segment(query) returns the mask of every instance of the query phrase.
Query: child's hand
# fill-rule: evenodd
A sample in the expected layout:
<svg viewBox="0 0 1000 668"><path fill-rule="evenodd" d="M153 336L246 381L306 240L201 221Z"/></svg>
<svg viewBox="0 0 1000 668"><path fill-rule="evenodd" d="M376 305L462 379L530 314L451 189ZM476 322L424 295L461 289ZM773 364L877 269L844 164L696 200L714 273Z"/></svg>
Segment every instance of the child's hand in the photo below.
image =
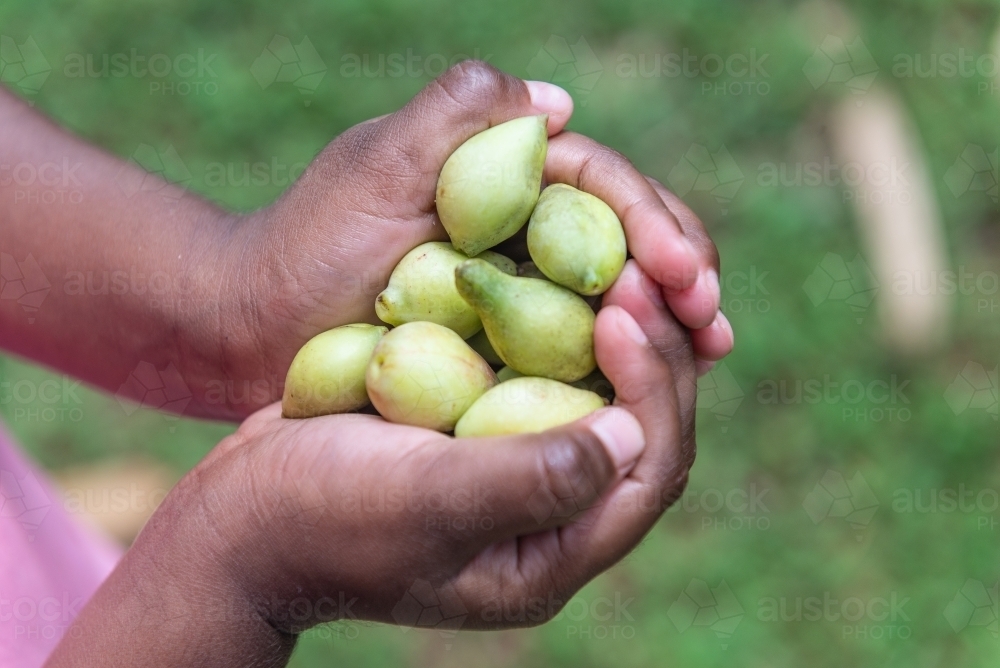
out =
<svg viewBox="0 0 1000 668"><path fill-rule="evenodd" d="M670 193L642 175L621 155L582 136L562 131L572 112L571 98L551 84L521 81L480 62L466 62L449 70L396 113L355 126L330 144L277 204L247 217L228 213L197 196L74 138L0 88L0 163L34 165L69 164L78 167L78 203L50 202L44 183L0 184L0 245L24 264L32 291L29 301L0 300L0 347L116 393L133 386L136 373L169 372L178 396L186 394L185 414L239 420L279 398L287 369L299 348L320 331L351 322L375 322L374 301L400 257L420 243L446 237L434 211L437 174L449 155L469 137L495 124L528 114L549 113L550 145L544 178L573 185L603 198L622 218L631 254L655 283L679 321L692 330L691 339L701 366L728 353L733 343L730 327L719 311L718 256L700 221ZM516 238L499 249L517 259Z"/></svg>
<svg viewBox="0 0 1000 668"><path fill-rule="evenodd" d="M597 362L616 388L618 406L544 434L480 439L455 439L424 429L390 424L372 415L341 415L294 421L281 419L276 405L254 414L171 492L122 562L68 632L50 665L112 665L108 657L127 658L131 665L281 665L292 649L295 635L317 623L342 618L464 629L528 626L545 622L586 582L627 554L682 492L694 454L695 371L686 330L675 321L635 262L630 261L596 321ZM439 599L443 618L418 615L408 594L420 599L429 588Z"/></svg>
<svg viewBox="0 0 1000 668"><path fill-rule="evenodd" d="M625 227L629 249L645 272L654 278L679 322L692 329L696 355L706 361L726 356L733 345L732 331L719 309L718 254L700 221L677 198L643 175L622 155L585 137L562 130L572 113L572 98L554 85L519 80L481 62L464 62L434 81L400 111L350 128L330 144L279 202L241 222L237 234L238 271L229 283L254 320L248 328L256 337L226 359L242 361L235 370L246 378L282 378L296 352L312 336L331 327L358 321L377 322L373 302L401 257L420 243L447 237L435 214L434 196L438 174L449 155L469 137L493 125L526 115L548 113L551 138L545 173L546 181L567 183L597 195L617 212ZM232 407L244 415L260 405ZM274 387L270 399L281 396Z"/></svg>

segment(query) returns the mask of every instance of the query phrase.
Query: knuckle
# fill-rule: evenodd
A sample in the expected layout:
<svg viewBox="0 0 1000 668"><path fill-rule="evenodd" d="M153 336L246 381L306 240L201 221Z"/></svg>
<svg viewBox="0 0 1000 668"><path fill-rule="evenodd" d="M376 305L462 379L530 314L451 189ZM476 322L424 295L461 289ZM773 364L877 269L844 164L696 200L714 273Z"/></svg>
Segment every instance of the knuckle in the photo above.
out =
<svg viewBox="0 0 1000 668"><path fill-rule="evenodd" d="M589 191L593 183L608 179L610 177L630 179L638 172L630 159L620 152L586 137L580 136L582 158L579 162L577 181L583 190Z"/></svg>
<svg viewBox="0 0 1000 668"><path fill-rule="evenodd" d="M438 79L437 83L446 94L457 102L465 104L472 102L490 98L504 87L506 75L484 61L476 60L465 60L452 67Z"/></svg>
<svg viewBox="0 0 1000 668"><path fill-rule="evenodd" d="M606 169L611 168L618 170L636 170L632 161L625 155L619 151L613 148L588 138L587 141L590 157L588 161L592 168Z"/></svg>
<svg viewBox="0 0 1000 668"><path fill-rule="evenodd" d="M635 374L627 380L619 382L615 387L616 399L627 405L639 405L652 400L662 401L665 396L669 397L670 389L673 385L673 375L668 364L657 361L653 369L641 374Z"/></svg>
<svg viewBox="0 0 1000 668"><path fill-rule="evenodd" d="M605 161L619 168L632 169L636 169L631 159L616 149L602 145L601 150Z"/></svg>
<svg viewBox="0 0 1000 668"><path fill-rule="evenodd" d="M576 499L579 503L594 499L612 474L613 467L599 440L591 432L582 430L574 433L566 432L545 446L539 457L539 476L542 483L553 495L557 499L564 500Z"/></svg>

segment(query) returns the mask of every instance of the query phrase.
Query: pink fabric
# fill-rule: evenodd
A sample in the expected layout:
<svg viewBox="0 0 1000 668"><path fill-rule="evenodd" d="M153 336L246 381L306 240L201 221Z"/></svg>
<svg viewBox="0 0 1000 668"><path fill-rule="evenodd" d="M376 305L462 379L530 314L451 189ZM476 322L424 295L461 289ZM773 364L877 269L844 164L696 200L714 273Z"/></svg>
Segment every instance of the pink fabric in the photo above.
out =
<svg viewBox="0 0 1000 668"><path fill-rule="evenodd" d="M112 570L123 551L107 539L72 518L63 507L60 495L17 449L7 433L0 427L0 668L30 668L42 665L83 605Z"/></svg>

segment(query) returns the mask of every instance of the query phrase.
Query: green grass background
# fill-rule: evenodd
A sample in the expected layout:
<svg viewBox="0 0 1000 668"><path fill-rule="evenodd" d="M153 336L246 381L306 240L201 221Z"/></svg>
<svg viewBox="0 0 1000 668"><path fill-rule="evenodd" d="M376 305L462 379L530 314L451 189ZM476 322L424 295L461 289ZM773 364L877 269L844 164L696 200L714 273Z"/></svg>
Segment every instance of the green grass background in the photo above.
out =
<svg viewBox="0 0 1000 668"><path fill-rule="evenodd" d="M803 141L821 138L823 110L849 91L839 83L811 86L802 69L825 32L861 38L879 67L876 84L899 92L913 115L945 221L949 262L973 272L998 271L1000 251L997 204L980 191L954 196L943 176L970 142L992 151L1000 142L1000 93L979 91L988 76L895 77L891 71L898 54L989 53L998 22L998 2L919 0L845 3L854 25L808 19L830 4L726 1L440 2L291 0L287 2L6 0L0 7L0 32L20 44L31 36L54 69L33 100L37 107L88 139L126 157L141 144L175 148L191 175L190 188L233 208L248 210L272 202L284 186L214 185L206 176L212 163L305 163L345 127L402 106L431 76L343 76L344 55L367 56L373 67L381 54L477 54L513 74L528 77L528 66L553 35L589 44L602 67L598 80L574 87L563 69L545 74L573 91L578 109L570 126L624 152L645 172L664 181L692 144L727 149L746 179L728 203L698 191L687 196L721 247L727 309L739 343L726 363L744 399L729 419L700 410L699 453L685 506L670 511L634 554L583 590L563 617L534 630L457 637L349 622L315 630L301 640L293 666L472 665L571 666L626 665L731 666L996 666L1000 640L986 623L956 630L943 612L968 579L993 586L1000 577L1000 511L908 512L893 505L899 490L1000 489L1000 430L994 416L979 408L953 413L944 391L970 360L992 369L998 359L1000 296L955 296L950 313L952 333L947 349L916 360L895 355L880 342L875 306L857 313L836 300L813 306L801 286L827 252L851 259L862 250L849 204L839 186L766 187L757 178L762 163L796 163ZM26 448L49 469L140 453L183 471L194 465L231 427L124 411L113 398L83 390L78 419L33 420L8 403L0 411ZM845 417L843 403L763 404L758 395L761 382L824 379L839 381L907 380L907 418ZM215 83L215 94L153 94L150 78L66 77L68 54L143 54L217 54L205 79L168 76L162 81ZM749 81L735 76L620 77L616 69L623 54L685 53L697 56L766 53L765 74L750 81L755 94L714 94L702 85ZM308 35L328 70L315 91L305 95L287 82L261 87L249 68L276 34L298 43ZM879 504L870 522L854 525L833 516L814 524L802 505L829 469L850 479L859 472ZM767 621L767 600L824 599L908 599L897 619ZM675 623L670 608L693 581L729 586L739 606L721 612L744 615L731 633L715 633L709 608L689 628ZM761 508L710 510L718 496L752 488L764 493ZM49 372L4 357L0 377L41 381ZM742 275L765 275L756 294L740 293ZM605 620L603 599L629 603Z"/></svg>

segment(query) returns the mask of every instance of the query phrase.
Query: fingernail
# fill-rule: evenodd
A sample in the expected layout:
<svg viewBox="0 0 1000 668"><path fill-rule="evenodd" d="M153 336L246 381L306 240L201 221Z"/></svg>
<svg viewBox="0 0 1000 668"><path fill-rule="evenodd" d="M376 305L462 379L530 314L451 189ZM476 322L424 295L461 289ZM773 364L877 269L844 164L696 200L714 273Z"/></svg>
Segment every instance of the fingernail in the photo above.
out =
<svg viewBox="0 0 1000 668"><path fill-rule="evenodd" d="M704 376L712 370L716 364L716 362L699 359L696 359L695 362L696 370L698 377Z"/></svg>
<svg viewBox="0 0 1000 668"><path fill-rule="evenodd" d="M721 289L719 276L714 268L709 268L704 274L703 280L705 284L705 288L712 300L711 305L713 308L718 309L721 302Z"/></svg>
<svg viewBox="0 0 1000 668"><path fill-rule="evenodd" d="M619 471L629 469L639 457L645 446L645 439L642 426L632 413L624 408L608 407L597 412L589 426L591 430L602 443Z"/></svg>
<svg viewBox="0 0 1000 668"><path fill-rule="evenodd" d="M700 262L700 255L699 253L691 241L686 237L682 237L682 244L684 247L690 261L696 267Z"/></svg>
<svg viewBox="0 0 1000 668"><path fill-rule="evenodd" d="M532 105L540 112L563 114L572 110L573 102L569 93L559 86L547 82L537 81L525 81Z"/></svg>
<svg viewBox="0 0 1000 668"><path fill-rule="evenodd" d="M618 315L618 325L623 333L637 344L644 347L650 345L648 338L632 316L623 309Z"/></svg>
<svg viewBox="0 0 1000 668"><path fill-rule="evenodd" d="M716 317L716 321L720 327L721 327L728 333L731 347L735 345L735 340L733 328L725 315L720 310Z"/></svg>

